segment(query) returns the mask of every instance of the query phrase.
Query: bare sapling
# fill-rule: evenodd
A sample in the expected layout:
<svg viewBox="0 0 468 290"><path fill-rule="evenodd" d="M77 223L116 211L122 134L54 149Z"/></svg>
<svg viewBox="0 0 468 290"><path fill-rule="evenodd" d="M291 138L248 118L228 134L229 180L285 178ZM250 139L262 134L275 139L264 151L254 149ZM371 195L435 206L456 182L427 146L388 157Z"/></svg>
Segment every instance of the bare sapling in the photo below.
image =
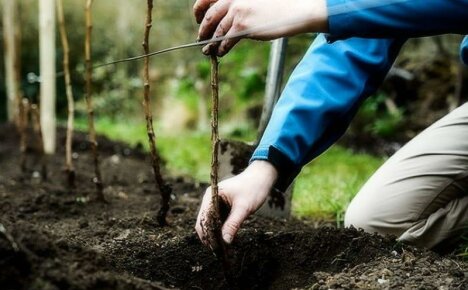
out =
<svg viewBox="0 0 468 290"><path fill-rule="evenodd" d="M21 155L20 160L20 167L22 172L25 173L27 170L27 156L28 136L28 132L30 105L28 98L23 98L20 104L19 109L18 127L20 136L20 151Z"/></svg>
<svg viewBox="0 0 468 290"><path fill-rule="evenodd" d="M157 188L161 195L161 205L157 216L157 220L160 226L164 226L168 224L166 218L170 207L170 200L171 190L170 186L166 184L161 174L160 163L160 159L156 148L155 135L153 125L153 119L151 107L150 90L149 65L149 57L145 57L144 62L144 101L143 103L145 115L147 131L149 141L152 165L154 175ZM144 39L143 44L144 53L149 54L149 37L152 26L152 20L153 0L147 0L147 13L146 17Z"/></svg>
<svg viewBox="0 0 468 290"><path fill-rule="evenodd" d="M219 109L219 93L218 60L215 54L211 54L211 79L212 99L211 122L211 143L212 147L211 166L210 178L211 184L211 197L213 206L211 215L214 222L214 226L213 231L216 236L215 238L218 244L222 244L221 226L221 222L219 204L220 202L218 184L219 179L218 174L219 163L218 159L219 141L218 119Z"/></svg>
<svg viewBox="0 0 468 290"><path fill-rule="evenodd" d="M44 148L43 137L42 130L40 124L40 112L39 108L37 104L32 104L30 107L31 116L31 120L33 127L34 133L36 136L37 140L38 148L37 148L39 156L41 168L41 177L43 181L47 181L47 163L46 156Z"/></svg>
<svg viewBox="0 0 468 290"><path fill-rule="evenodd" d="M211 120L211 142L212 146L211 167L210 177L211 185L211 196L212 206L208 216L209 223L208 223L207 235L214 235L208 238L215 243L214 253L222 262L224 269L224 273L227 281L231 284L233 283L231 272L231 264L229 259L229 255L227 247L222 237L222 225L227 216L228 211L224 202L219 195L219 188L218 186L219 178L218 174L219 164L218 156L220 139L219 138L219 128L218 124L219 106L219 63L216 55L213 51L210 56L211 60L211 83L212 97Z"/></svg>
<svg viewBox="0 0 468 290"><path fill-rule="evenodd" d="M65 21L63 5L63 0L57 0L57 10L59 26L60 36L63 49L63 68L65 80L67 101L68 110L67 127L65 149L66 147L65 169L66 171L68 184L69 188L75 188L75 172L73 164L72 153L72 143L74 127L74 99L71 82L71 78L69 66L69 56L70 52L68 39L65 25Z"/></svg>
<svg viewBox="0 0 468 290"><path fill-rule="evenodd" d="M91 55L91 51L92 21L92 6L93 0L86 0L85 12L86 22L85 49L86 77L86 98L88 118L89 140L93 156L94 166L94 171L95 175L93 181L96 186L97 199L100 201L105 201L103 190L103 186L101 174L99 164L99 159L98 144L96 138L96 134L94 124L94 113L92 95L92 77L93 69Z"/></svg>

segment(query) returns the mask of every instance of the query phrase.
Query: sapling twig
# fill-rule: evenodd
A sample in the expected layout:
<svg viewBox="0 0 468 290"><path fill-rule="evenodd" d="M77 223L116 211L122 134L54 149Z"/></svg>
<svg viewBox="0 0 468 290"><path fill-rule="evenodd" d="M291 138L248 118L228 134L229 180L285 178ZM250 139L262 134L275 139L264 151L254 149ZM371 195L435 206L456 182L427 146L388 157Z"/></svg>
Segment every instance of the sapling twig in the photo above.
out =
<svg viewBox="0 0 468 290"><path fill-rule="evenodd" d="M153 120L151 108L149 71L149 57L145 57L144 62L144 102L143 102L146 121L147 132L149 141L152 165L154 175L157 189L161 195L161 206L157 216L158 223L162 226L167 225L166 217L169 210L171 189L165 182L161 174L159 156L156 149L155 136L153 125ZM153 0L147 0L147 11L144 36L143 47L145 55L149 53L149 37L152 26L152 20Z"/></svg>
<svg viewBox="0 0 468 290"><path fill-rule="evenodd" d="M105 201L103 191L103 187L100 169L99 166L99 161L98 144L96 138L96 134L94 126L94 112L92 100L92 75L93 69L91 55L91 48L92 20L92 11L91 11L93 0L86 0L85 11L86 25L85 48L86 77L86 99L88 116L89 139L91 146L94 162L94 166L95 176L92 181L95 183L97 192L97 199L100 201Z"/></svg>
<svg viewBox="0 0 468 290"><path fill-rule="evenodd" d="M37 104L32 104L30 107L31 116L31 120L33 127L33 129L35 133L38 140L37 140L41 169L41 177L43 181L47 181L47 164L46 157L44 149L43 137L42 130L40 124L40 112L39 108Z"/></svg>
<svg viewBox="0 0 468 290"><path fill-rule="evenodd" d="M20 136L20 151L21 155L20 164L21 170L24 174L27 169L27 152L28 134L29 114L30 108L29 99L23 98L20 104L19 108L19 112L18 125Z"/></svg>
<svg viewBox="0 0 468 290"><path fill-rule="evenodd" d="M66 142L65 146L66 150L66 158L65 162L68 185L71 188L75 187L75 172L73 164L72 155L72 144L74 125L74 102L69 65L69 44L65 24L63 4L63 0L57 0L57 10L61 42L63 47L63 65L65 80L68 111Z"/></svg>
<svg viewBox="0 0 468 290"><path fill-rule="evenodd" d="M211 58L211 78L212 100L211 125L211 137L212 151L210 179L211 179L211 196L213 207L213 217L216 221L215 222L216 227L215 230L217 238L221 236L221 226L219 206L218 177L218 171L219 163L218 159L219 141L218 118L218 113L219 93L218 60L216 55L212 53ZM220 242L223 240L219 240Z"/></svg>
<svg viewBox="0 0 468 290"><path fill-rule="evenodd" d="M211 132L212 154L210 178L211 180L211 193L212 207L209 213L210 219L209 230L214 236L213 238L216 244L215 253L222 262L223 264L225 276L228 282L232 284L233 282L231 271L231 267L229 259L227 246L224 242L222 236L222 228L224 212L221 212L221 205L225 204L220 198L218 184L219 180L218 175L219 164L218 155L220 139L219 138L218 120L219 110L219 63L216 55L213 51L211 54L211 80L212 100L211 123Z"/></svg>

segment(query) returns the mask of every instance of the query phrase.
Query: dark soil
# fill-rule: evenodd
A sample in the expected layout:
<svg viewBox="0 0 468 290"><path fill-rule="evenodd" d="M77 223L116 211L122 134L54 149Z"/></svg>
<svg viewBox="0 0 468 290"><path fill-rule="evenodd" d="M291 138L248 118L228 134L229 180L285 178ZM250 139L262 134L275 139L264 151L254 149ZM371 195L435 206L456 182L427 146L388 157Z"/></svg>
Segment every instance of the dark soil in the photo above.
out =
<svg viewBox="0 0 468 290"><path fill-rule="evenodd" d="M419 250L395 243L393 239L370 235L353 229L313 228L313 221L277 220L255 217L247 221L230 250L234 284L226 285L221 263L198 240L193 229L200 196L205 186L184 178L166 178L173 185L172 207L168 219L171 226L160 228L156 220L160 196L154 190L149 160L140 150L99 138L106 198L108 203L95 202L95 187L91 181L93 170L85 135L77 134L74 144L77 179L77 188L72 191L66 188L66 177L63 169L64 155L62 145L57 155L48 158L48 181L41 181L33 152L28 157L28 172L22 173L19 167L18 139L12 126L0 125L0 289L164 289L168 288L197 289L282 289L300 288L321 289L377 288L467 289L468 263L452 257L441 257L431 252ZM60 130L59 144L63 144L64 132Z"/></svg>

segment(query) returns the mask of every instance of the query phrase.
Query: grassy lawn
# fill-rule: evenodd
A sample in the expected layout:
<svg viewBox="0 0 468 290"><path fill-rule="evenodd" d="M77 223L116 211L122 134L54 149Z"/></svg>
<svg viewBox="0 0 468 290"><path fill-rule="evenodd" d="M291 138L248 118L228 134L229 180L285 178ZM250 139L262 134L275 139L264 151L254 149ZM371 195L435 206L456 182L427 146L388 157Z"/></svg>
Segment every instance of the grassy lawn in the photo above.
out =
<svg viewBox="0 0 468 290"><path fill-rule="evenodd" d="M383 159L364 154L356 154L344 148L335 146L303 168L302 172L296 180L293 199L293 209L296 216L305 217L336 218L340 220L348 204L360 188L378 167L383 163Z"/></svg>
<svg viewBox="0 0 468 290"><path fill-rule="evenodd" d="M462 236L462 241L461 245L458 250L459 254L459 256L463 258L464 260L468 261L468 229L466 229L464 234Z"/></svg>
<svg viewBox="0 0 468 290"><path fill-rule="evenodd" d="M210 146L210 135L189 131L187 131L176 135L172 134L159 134L156 129L156 145L161 152L162 156L167 162L167 168L171 174L178 175L188 175L200 181L209 181L211 151ZM95 125L97 132L111 139L125 142L133 146L139 143L143 145L145 149L149 149L145 123L130 122L126 123L121 122L117 123L109 119L97 119ZM79 130L87 130L87 121L84 119L77 119L75 127Z"/></svg>
<svg viewBox="0 0 468 290"><path fill-rule="evenodd" d="M381 165L384 160L363 154L355 154L346 149L335 146L304 168L302 172L296 180L293 199L293 213L299 217L307 217L333 219L340 219L347 205L354 195L371 174ZM210 141L209 134L192 131L188 131L178 134L158 134L157 139L157 145L167 163L168 170L174 175L189 175L201 181L209 181L210 159ZM112 139L126 142L135 145L139 142L147 148L147 140L145 124L141 123L121 122L115 122L108 119L99 119L96 123L96 131ZM78 118L76 128L86 130L86 120Z"/></svg>

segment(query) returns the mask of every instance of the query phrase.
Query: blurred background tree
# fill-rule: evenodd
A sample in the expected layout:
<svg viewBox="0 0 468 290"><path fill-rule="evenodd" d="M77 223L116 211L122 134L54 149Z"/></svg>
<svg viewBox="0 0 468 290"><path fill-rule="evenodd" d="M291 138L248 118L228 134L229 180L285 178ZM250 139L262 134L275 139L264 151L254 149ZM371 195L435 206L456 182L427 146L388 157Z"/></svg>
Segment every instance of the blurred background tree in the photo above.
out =
<svg viewBox="0 0 468 290"><path fill-rule="evenodd" d="M370 133L390 139L398 130L398 120L404 121L405 116L416 113L421 120L416 121L418 127L424 126L461 102L460 98L465 89L457 87L457 77L466 80L464 73L458 65L457 47L461 38L457 36L446 36L436 38L412 40L407 45L397 63L397 67L402 68L411 75L411 79L406 79L397 74L392 76L392 81L369 102L374 104L364 107L362 115L367 123L380 116L384 119L365 129ZM207 104L208 63L198 48L194 48L159 56L154 59L151 74L155 99L155 112L163 129L197 129L206 130ZM244 41L230 54L221 60L221 73L222 119L225 132L245 136L256 124L263 96L269 49L268 43ZM134 1L114 0L111 5L108 1L96 1L93 14L96 20L94 25L93 52L95 64L142 54L141 41L143 30L142 16L145 8L143 0ZM141 62L132 62L95 70L96 110L99 115L112 119L140 120ZM198 27L192 16L192 0L156 1L154 28L151 37L151 49L156 50L195 40ZM38 7L36 0L18 0L20 14L21 36L21 88L26 96L33 99L37 97L37 85L27 82L27 72L38 74ZM73 71L74 88L78 99L82 99L83 89L83 54L84 28L83 0L66 0L65 11L71 46L71 67ZM313 39L313 35L303 35L292 39L288 50L286 75L290 73ZM66 112L63 81L58 80L58 114L63 117ZM58 40L57 71L61 71L61 50ZM2 81L0 99L4 103L5 89ZM78 105L78 116L83 110L83 106ZM375 116L369 116L371 106ZM435 114L427 114L427 110L432 110Z"/></svg>
<svg viewBox="0 0 468 290"><path fill-rule="evenodd" d="M160 122L164 128L176 126L183 128L204 128L197 122L198 118L203 119L208 112L205 99L197 97L206 93L206 85L208 78L206 60L197 47L155 58L151 72L156 115L161 117ZM114 0L111 6L108 1L96 1L93 12L95 20L93 39L93 57L96 64L137 55L142 53L141 44L144 24L141 17L145 8L144 1L134 1ZM238 108L243 109L253 104L260 105L263 90L268 52L268 44L244 43L229 57L222 60L221 69L226 68L222 76L223 105L230 110L223 112L223 118L231 118ZM133 119L140 120L141 70L141 62L132 62L95 70L96 113L112 119ZM197 26L192 17L192 0L180 0L178 1L161 1L156 3L154 28L151 37L151 49L155 50L194 41L196 37ZM27 73L38 73L38 6L36 0L19 0L21 33L21 87L26 96L33 99L37 98L38 84L28 82ZM71 46L71 66L75 93L78 100L82 99L83 91L83 67L84 23L83 0L66 0L65 5L65 13ZM59 115L63 117L66 112L66 104L63 81L58 80L58 101ZM61 49L57 39L57 71L61 71ZM5 90L2 82L0 99L4 102ZM177 120L170 119L174 114L166 112L178 111ZM83 105L78 104L78 115L84 111ZM2 75L4 70L2 58Z"/></svg>

